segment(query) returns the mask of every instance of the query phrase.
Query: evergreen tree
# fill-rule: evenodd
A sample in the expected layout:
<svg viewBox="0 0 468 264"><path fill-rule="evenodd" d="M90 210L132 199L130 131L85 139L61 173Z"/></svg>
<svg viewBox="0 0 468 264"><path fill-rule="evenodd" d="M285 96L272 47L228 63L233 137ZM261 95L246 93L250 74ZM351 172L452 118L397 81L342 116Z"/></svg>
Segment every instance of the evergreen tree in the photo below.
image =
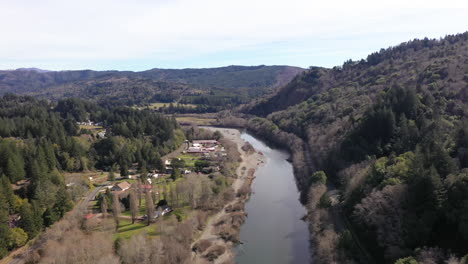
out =
<svg viewBox="0 0 468 264"><path fill-rule="evenodd" d="M5 172L6 174L12 182L16 182L25 178L24 162L19 154L13 152L7 161L7 164Z"/></svg>
<svg viewBox="0 0 468 264"><path fill-rule="evenodd" d="M10 230L8 226L8 206L5 200L3 193L0 193L0 258L2 258L7 255L8 251L8 246L7 242L9 238L10 232Z"/></svg>
<svg viewBox="0 0 468 264"><path fill-rule="evenodd" d="M64 186L61 186L57 192L55 198L55 204L53 208L53 210L58 217L61 218L65 215L65 213L72 209L73 205L70 197Z"/></svg>
<svg viewBox="0 0 468 264"><path fill-rule="evenodd" d="M108 177L108 181L115 181L115 172L114 174L115 169L115 165L112 165L109 171Z"/></svg>
<svg viewBox="0 0 468 264"><path fill-rule="evenodd" d="M120 164L120 176L123 178L128 178L129 174L128 170L128 166L126 162Z"/></svg>
<svg viewBox="0 0 468 264"><path fill-rule="evenodd" d="M38 227L39 226L37 220L38 220L32 207L30 204L24 204L20 209L20 214L21 218L20 222L20 226L28 235L28 237L32 238L36 236L40 230ZM42 222L41 220L40 223Z"/></svg>
<svg viewBox="0 0 468 264"><path fill-rule="evenodd" d="M5 202L7 206L7 210L10 214L14 213L15 197L11 184L9 180L5 175L1 175L0 178L0 193L1 193L3 198L2 198Z"/></svg>

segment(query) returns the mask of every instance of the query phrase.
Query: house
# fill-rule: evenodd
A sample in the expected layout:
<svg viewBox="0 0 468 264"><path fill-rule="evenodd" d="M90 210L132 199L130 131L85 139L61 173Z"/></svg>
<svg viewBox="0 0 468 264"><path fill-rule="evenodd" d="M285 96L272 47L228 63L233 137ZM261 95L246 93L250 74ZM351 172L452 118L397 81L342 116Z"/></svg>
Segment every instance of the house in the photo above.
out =
<svg viewBox="0 0 468 264"><path fill-rule="evenodd" d="M97 134L99 138L106 138L106 131L105 130L103 131L97 133Z"/></svg>
<svg viewBox="0 0 468 264"><path fill-rule="evenodd" d="M77 122L78 125L86 125L90 126L94 125L94 122L93 122L89 120L88 121L82 122Z"/></svg>
<svg viewBox="0 0 468 264"><path fill-rule="evenodd" d="M157 173L148 173L147 176L149 178L157 178L155 179L159 178L160 175Z"/></svg>
<svg viewBox="0 0 468 264"><path fill-rule="evenodd" d="M205 153L208 151L204 148L198 147L189 147L188 151L186 152L191 153Z"/></svg>
<svg viewBox="0 0 468 264"><path fill-rule="evenodd" d="M167 167L166 165L165 170L167 174L172 174L173 172L173 168L168 166Z"/></svg>
<svg viewBox="0 0 468 264"><path fill-rule="evenodd" d="M218 141L216 140L195 140L194 139L193 144L210 145L218 145Z"/></svg>
<svg viewBox="0 0 468 264"><path fill-rule="evenodd" d="M111 189L111 191L124 191L128 190L131 186L131 184L129 182L125 181L124 182L118 183L114 185Z"/></svg>
<svg viewBox="0 0 468 264"><path fill-rule="evenodd" d="M140 187L142 191L142 192L146 193L147 192L151 192L152 190L152 186L148 184L143 184L141 185L140 186Z"/></svg>
<svg viewBox="0 0 468 264"><path fill-rule="evenodd" d="M164 161L164 163L166 166L171 165L171 161L168 159Z"/></svg>

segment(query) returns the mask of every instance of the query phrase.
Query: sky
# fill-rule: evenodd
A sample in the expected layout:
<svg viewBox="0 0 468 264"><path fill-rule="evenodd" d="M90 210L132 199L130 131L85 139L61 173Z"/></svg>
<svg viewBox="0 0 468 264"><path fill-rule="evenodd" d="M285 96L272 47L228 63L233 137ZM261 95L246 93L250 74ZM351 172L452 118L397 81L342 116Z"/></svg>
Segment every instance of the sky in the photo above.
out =
<svg viewBox="0 0 468 264"><path fill-rule="evenodd" d="M468 5L468 1L394 0L367 1L315 0L237 0L233 1L219 0L72 0L0 0L0 69L13 69L23 67L33 67L52 70L74 70L78 69L139 71L154 68L202 68L232 65L289 65L303 67L316 66L331 67L342 64L347 59L357 60L365 57L370 53L416 38L439 38L447 35L468 31Z"/></svg>

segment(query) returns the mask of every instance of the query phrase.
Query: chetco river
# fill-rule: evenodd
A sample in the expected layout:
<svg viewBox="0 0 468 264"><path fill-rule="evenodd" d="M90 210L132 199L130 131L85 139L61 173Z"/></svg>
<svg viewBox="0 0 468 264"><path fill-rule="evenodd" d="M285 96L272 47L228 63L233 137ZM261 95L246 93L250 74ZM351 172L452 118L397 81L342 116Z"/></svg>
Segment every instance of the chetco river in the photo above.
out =
<svg viewBox="0 0 468 264"><path fill-rule="evenodd" d="M292 165L286 160L289 156L287 152L270 148L266 144L244 131L241 136L244 140L252 144L256 150L260 151L266 156L266 163L255 172L256 179L253 181L251 198L247 203L245 208L248 216L240 231L240 238L242 242L236 249L236 262L241 264L306 263L310 263L310 247L308 225L300 219L306 214L306 210L299 200L299 194L293 173Z"/></svg>

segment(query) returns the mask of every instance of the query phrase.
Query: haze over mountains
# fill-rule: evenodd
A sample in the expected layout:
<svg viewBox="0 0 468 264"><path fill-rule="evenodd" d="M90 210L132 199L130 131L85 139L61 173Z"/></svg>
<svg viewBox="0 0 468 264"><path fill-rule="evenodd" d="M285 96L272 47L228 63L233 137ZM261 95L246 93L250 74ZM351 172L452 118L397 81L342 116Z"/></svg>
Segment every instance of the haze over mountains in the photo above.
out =
<svg viewBox="0 0 468 264"><path fill-rule="evenodd" d="M305 70L297 67L283 66L262 66L231 66L218 68L196 69L153 69L141 72L119 71L94 71L90 70L70 71L50 71L26 68L7 71L0 71L0 94L6 93L27 94L56 100L65 97L75 97L86 98L100 101L105 100L122 102L128 104L159 102L171 102L178 101L184 96L233 97L239 97L241 102L246 102L253 98L270 93L289 82L296 74Z"/></svg>

